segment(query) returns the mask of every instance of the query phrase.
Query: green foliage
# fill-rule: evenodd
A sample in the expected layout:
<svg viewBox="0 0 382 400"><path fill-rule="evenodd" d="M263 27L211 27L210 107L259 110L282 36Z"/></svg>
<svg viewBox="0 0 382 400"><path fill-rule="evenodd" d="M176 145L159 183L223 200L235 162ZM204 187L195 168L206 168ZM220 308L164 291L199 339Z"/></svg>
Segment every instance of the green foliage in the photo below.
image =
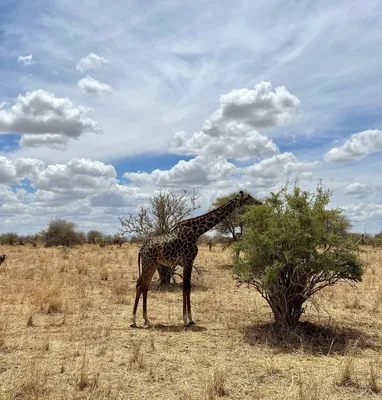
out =
<svg viewBox="0 0 382 400"><path fill-rule="evenodd" d="M50 222L46 231L42 231L41 234L46 247L58 246L60 245L69 247L76 244L82 244L86 243L86 235L82 232L75 231L75 224L71 222L61 219L57 219Z"/></svg>
<svg viewBox="0 0 382 400"><path fill-rule="evenodd" d="M382 230L381 232L375 235L374 237L374 241L373 245L376 247L382 247Z"/></svg>
<svg viewBox="0 0 382 400"><path fill-rule="evenodd" d="M235 247L242 255L235 260L235 273L239 281L252 284L266 300L272 309L276 322L288 328L296 326L303 311L303 304L316 292L341 280L360 281L363 273L363 267L358 255L358 248L356 243L348 238L346 233L350 225L339 209L328 209L331 193L320 184L314 194L304 191L296 184L290 191L287 186L277 193L273 193L260 207L251 207L242 217L248 227L241 240Z"/></svg>
<svg viewBox="0 0 382 400"><path fill-rule="evenodd" d="M244 222L241 217L241 210L237 209L229 215L214 228L221 235L226 236L230 236L235 243L241 236L244 232ZM211 210L217 208L225 204L234 198L239 196L239 192L235 192L229 195L217 198L211 206Z"/></svg>
<svg viewBox="0 0 382 400"><path fill-rule="evenodd" d="M10 233L7 233L0 235L0 244L3 245L14 245L20 242L20 238L17 234L13 232L8 232Z"/></svg>

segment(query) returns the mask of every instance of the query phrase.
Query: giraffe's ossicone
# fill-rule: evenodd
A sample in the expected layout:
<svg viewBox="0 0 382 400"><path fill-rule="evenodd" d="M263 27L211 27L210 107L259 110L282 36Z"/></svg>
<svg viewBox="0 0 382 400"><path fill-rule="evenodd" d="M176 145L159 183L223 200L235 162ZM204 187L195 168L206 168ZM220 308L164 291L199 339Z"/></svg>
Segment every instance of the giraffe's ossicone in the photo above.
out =
<svg viewBox="0 0 382 400"><path fill-rule="evenodd" d="M191 278L193 263L198 253L197 240L200 236L214 227L235 210L245 205L261 205L262 203L246 193L240 191L240 196L236 197L225 204L207 213L197 217L184 220L179 223L167 234L148 238L144 243L139 251L138 258L139 270L142 269L136 285L136 294L131 323L131 327L136 327L136 314L141 294L143 294L143 316L146 326L150 325L147 314L147 295L152 278L156 270L158 265L170 267L175 267L179 265L183 268L183 320L185 326L194 324L191 311L190 295L191 289Z"/></svg>

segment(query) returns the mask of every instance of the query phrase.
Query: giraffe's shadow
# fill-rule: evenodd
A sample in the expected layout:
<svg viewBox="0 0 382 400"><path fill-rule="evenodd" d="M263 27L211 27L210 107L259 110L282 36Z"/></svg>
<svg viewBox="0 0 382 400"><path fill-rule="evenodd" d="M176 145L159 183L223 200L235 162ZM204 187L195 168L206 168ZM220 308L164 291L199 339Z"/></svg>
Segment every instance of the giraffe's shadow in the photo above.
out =
<svg viewBox="0 0 382 400"><path fill-rule="evenodd" d="M182 290L182 282L178 282L167 284L162 284L158 281L155 281L151 283L150 288L151 291L162 292L181 292ZM195 279L192 284L192 292L207 291L209 290L209 287L202 282L203 281L197 280Z"/></svg>
<svg viewBox="0 0 382 400"><path fill-rule="evenodd" d="M152 324L149 329L153 331L170 332L183 332L187 331L192 332L203 332L207 330L207 328L203 326L195 325L193 325L185 327L183 325L179 324L180 325L171 324L167 325L158 323L159 324Z"/></svg>

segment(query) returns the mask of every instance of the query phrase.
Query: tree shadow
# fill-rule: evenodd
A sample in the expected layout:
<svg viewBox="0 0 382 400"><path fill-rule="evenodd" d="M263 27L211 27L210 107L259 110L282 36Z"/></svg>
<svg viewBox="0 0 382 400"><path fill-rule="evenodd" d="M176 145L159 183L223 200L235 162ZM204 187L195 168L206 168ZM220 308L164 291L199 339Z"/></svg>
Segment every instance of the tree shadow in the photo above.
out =
<svg viewBox="0 0 382 400"><path fill-rule="evenodd" d="M268 323L246 327L245 332L244 341L251 345L264 344L280 352L292 352L299 350L313 354L328 355L333 354L344 355L351 349L371 349L377 351L382 348L379 336L375 335L371 335L353 328L337 326L324 326L318 325L308 322L300 322L298 326L293 330L286 330L274 323Z"/></svg>
<svg viewBox="0 0 382 400"><path fill-rule="evenodd" d="M154 324L148 329L156 331L169 332L182 332L186 331L197 332L202 332L207 330L207 328L203 326L193 325L185 327L181 325L170 325L158 324Z"/></svg>

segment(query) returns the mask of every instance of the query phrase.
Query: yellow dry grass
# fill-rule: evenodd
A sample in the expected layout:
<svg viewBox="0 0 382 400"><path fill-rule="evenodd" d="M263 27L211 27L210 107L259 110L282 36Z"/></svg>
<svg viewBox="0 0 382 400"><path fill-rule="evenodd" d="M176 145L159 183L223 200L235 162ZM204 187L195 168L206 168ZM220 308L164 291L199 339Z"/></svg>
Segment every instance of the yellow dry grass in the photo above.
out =
<svg viewBox="0 0 382 400"><path fill-rule="evenodd" d="M237 287L231 273L231 254L216 246L210 253L207 247L201 247L195 264L201 267L203 276L194 273L192 300L196 326L185 331L182 327L182 298L179 285L169 290L160 290L155 281L149 293L148 310L153 327L149 329L131 329L129 324L137 274L137 246L125 245L121 248L86 246L69 250L20 247L1 247L1 253L6 253L9 258L0 268L0 399L127 399L340 399L377 398L382 387L381 367L382 363L382 251L367 249L363 254L368 266L364 281L353 288L346 283L327 289L314 300L322 306L308 305L304 318L313 324L306 324L306 331L285 337L272 329L269 307L254 290L245 286ZM138 322L142 324L141 304Z"/></svg>

